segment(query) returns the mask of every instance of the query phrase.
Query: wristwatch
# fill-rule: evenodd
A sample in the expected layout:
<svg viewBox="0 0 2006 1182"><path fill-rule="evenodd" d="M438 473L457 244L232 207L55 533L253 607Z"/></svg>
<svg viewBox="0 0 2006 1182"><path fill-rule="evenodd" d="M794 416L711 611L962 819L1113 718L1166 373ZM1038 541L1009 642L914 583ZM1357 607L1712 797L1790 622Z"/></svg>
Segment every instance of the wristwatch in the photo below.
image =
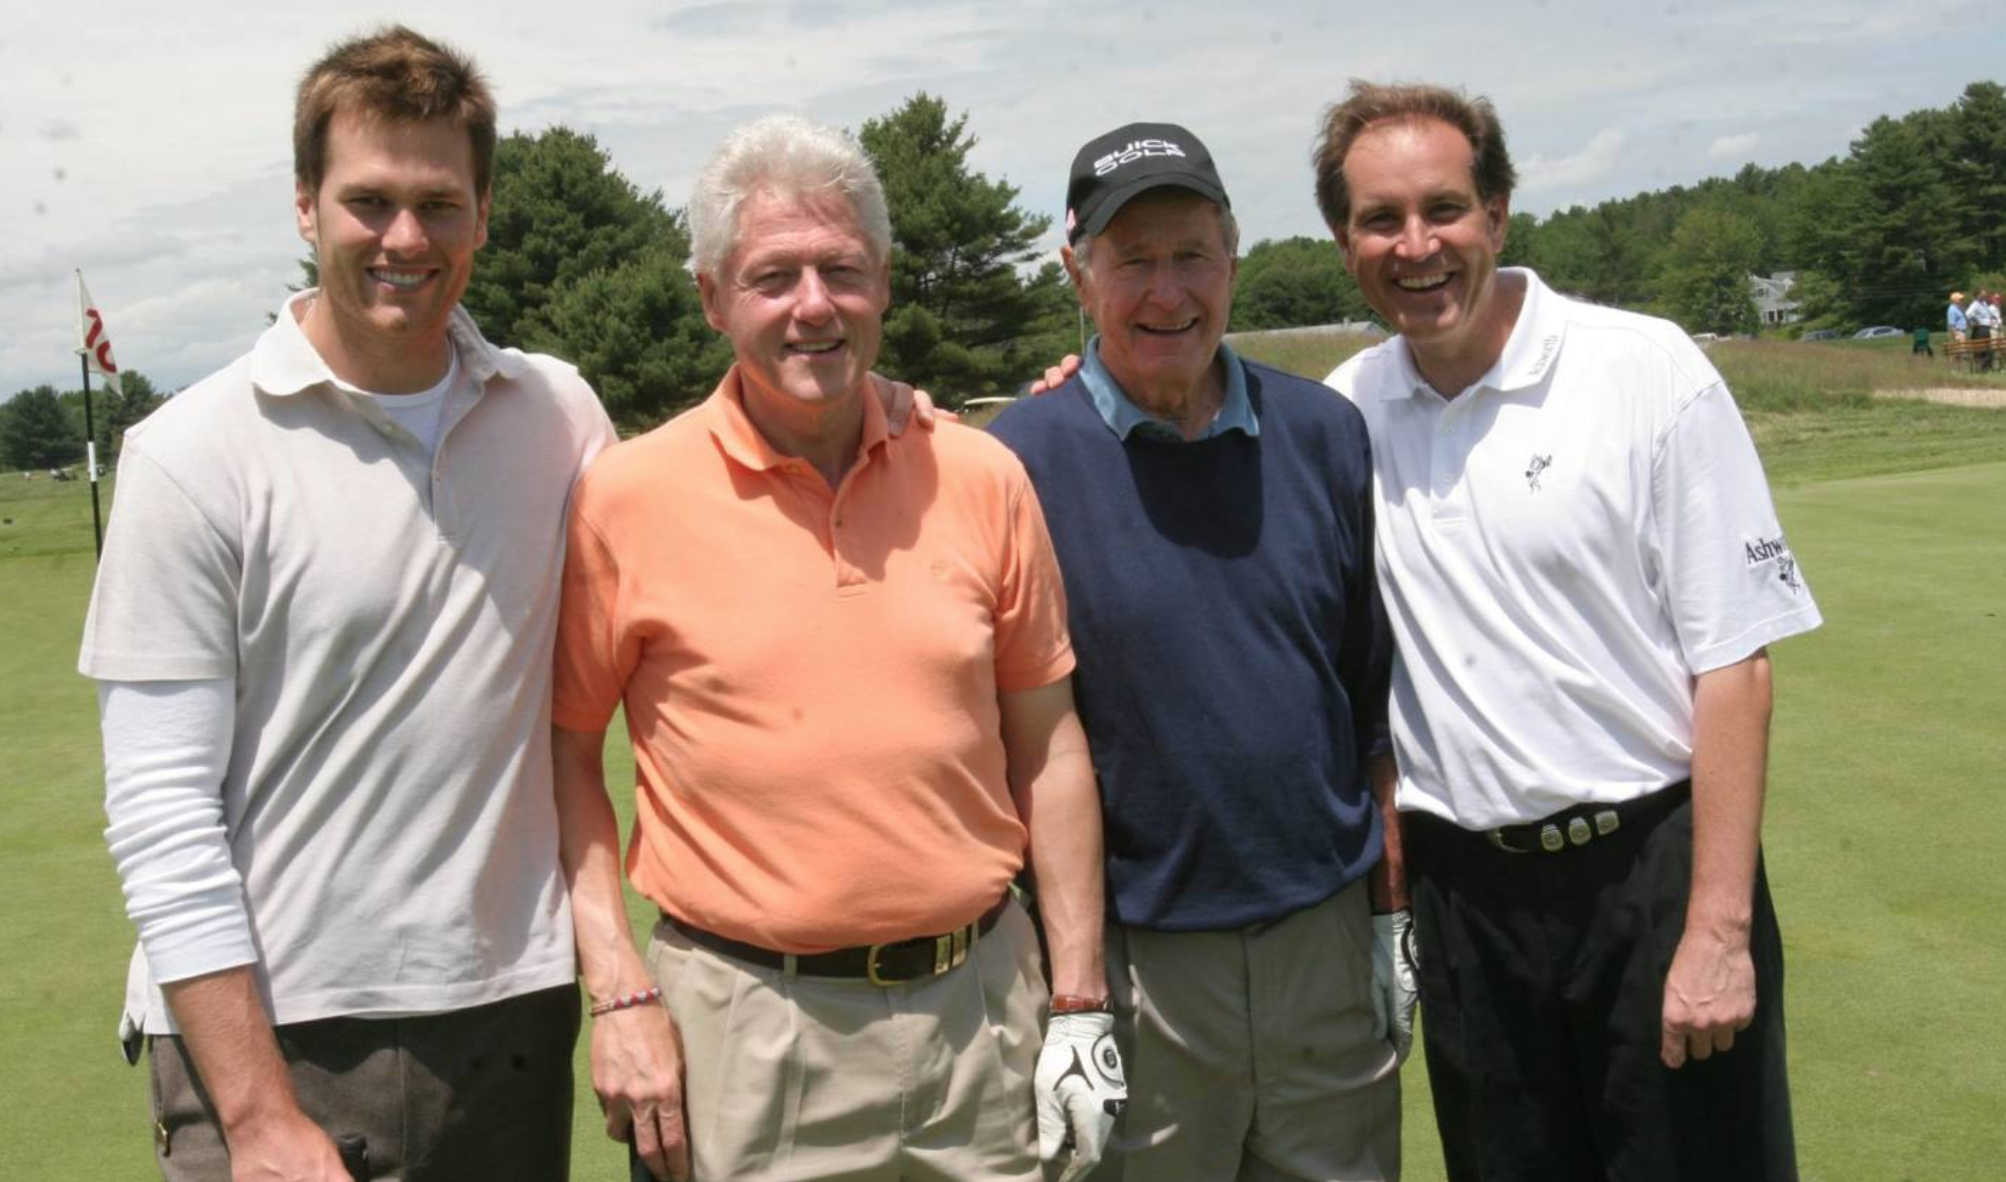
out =
<svg viewBox="0 0 2006 1182"><path fill-rule="evenodd" d="M1107 997L1095 998L1066 994L1057 994L1050 999L1049 1013L1055 1016L1059 1015L1083 1013L1103 1013L1113 1011L1110 1001Z"/></svg>

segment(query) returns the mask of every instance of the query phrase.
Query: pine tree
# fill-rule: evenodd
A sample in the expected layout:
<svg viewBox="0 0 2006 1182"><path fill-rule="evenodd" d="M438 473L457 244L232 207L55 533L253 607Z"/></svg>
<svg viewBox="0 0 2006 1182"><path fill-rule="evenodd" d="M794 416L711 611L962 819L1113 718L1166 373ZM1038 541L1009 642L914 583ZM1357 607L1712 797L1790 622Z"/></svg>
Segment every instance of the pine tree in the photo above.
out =
<svg viewBox="0 0 2006 1182"><path fill-rule="evenodd" d="M64 407L57 391L51 386L43 385L18 393L0 407L0 455L11 469L36 470L66 466L84 459L83 432Z"/></svg>
<svg viewBox="0 0 2006 1182"><path fill-rule="evenodd" d="M546 307L565 284L631 264L651 250L681 261L688 256L688 239L680 216L665 208L659 191L643 193L616 169L594 138L558 125L534 135L518 133L507 136L497 146L487 243L476 257L472 279L462 302L490 339L505 345L520 344L524 320Z"/></svg>
<svg viewBox="0 0 2006 1182"><path fill-rule="evenodd" d="M874 162L885 188L893 230L892 294L879 361L880 371L927 388L936 399L954 406L966 397L998 393L1032 376L1074 343L1072 301L1055 262L1025 273L1038 256L1037 242L1051 220L1016 208L1017 188L970 170L966 157L978 141L966 131L966 115L950 120L943 100L921 91L889 115L865 122L857 138Z"/></svg>
<svg viewBox="0 0 2006 1182"><path fill-rule="evenodd" d="M630 430L647 428L704 399L732 362L730 342L710 329L704 320L698 292L680 254L658 244L630 261L557 284L550 298L520 323L523 346L561 356L579 367L617 423Z"/></svg>

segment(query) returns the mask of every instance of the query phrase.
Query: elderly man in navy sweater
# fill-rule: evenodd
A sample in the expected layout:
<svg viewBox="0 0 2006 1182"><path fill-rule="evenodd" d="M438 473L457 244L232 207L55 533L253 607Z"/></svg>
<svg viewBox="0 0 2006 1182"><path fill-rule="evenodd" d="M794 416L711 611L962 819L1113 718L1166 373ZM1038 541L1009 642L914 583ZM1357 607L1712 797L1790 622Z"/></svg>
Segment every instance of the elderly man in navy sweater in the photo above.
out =
<svg viewBox="0 0 2006 1182"><path fill-rule="evenodd" d="M1411 1036L1412 979L1399 948L1404 902L1389 893L1398 832L1388 825L1390 775L1376 793L1367 761L1383 751L1389 648L1373 578L1369 447L1361 415L1322 386L1240 359L1222 342L1236 271L1237 226L1208 150L1185 128L1134 123L1092 140L1076 156L1068 189L1066 266L1098 331L1077 374L1048 396L1011 407L992 428L1022 459L1042 500L1063 570L1079 666L1075 688L1104 799L1109 906L1108 968L1120 1050L1140 1082L1097 1178L1148 1180L1387 1178L1398 1176L1398 1065Z"/></svg>

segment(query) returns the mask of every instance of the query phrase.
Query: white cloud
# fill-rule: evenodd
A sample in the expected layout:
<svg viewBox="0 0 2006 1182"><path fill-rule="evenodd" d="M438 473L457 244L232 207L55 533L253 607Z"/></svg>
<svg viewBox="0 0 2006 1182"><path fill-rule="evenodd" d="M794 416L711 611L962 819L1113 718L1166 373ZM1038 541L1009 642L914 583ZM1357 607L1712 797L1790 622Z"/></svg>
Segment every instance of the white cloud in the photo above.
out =
<svg viewBox="0 0 2006 1182"><path fill-rule="evenodd" d="M1741 160L1747 158L1756 146L1760 138L1758 133L1749 132L1725 136L1715 139L1708 149L1708 155L1714 159L1731 160Z"/></svg>
<svg viewBox="0 0 2006 1182"><path fill-rule="evenodd" d="M1582 150L1556 159L1536 154L1519 165L1520 179L1519 190L1526 193L1579 188L1599 182L1614 173L1620 163L1627 137L1621 130L1607 128L1598 132Z"/></svg>
<svg viewBox="0 0 2006 1182"><path fill-rule="evenodd" d="M1346 78L1440 81L1496 100L1524 179L1515 208L1534 213L1704 178L1731 156L1815 162L1838 153L1876 116L1950 104L1970 80L1997 77L2002 34L1976 20L1977 0L1940 0L1932 23L1883 0L1690 0L1620 9L1586 0L1538 0L1527 6L1444 0L1390 22L1327 0L1269 0L1221 14L1209 0L1147 0L1143 5L1084 7L1058 0L859 0L754 4L721 0L423 0L311 8L201 0L155 5L81 0L75 5L14 5L0 34L0 278L0 395L41 381L74 382L72 268L82 266L117 338L120 361L170 385L189 381L229 358L282 296L301 252L289 207L289 108L298 73L329 41L395 18L474 53L493 80L505 129L535 130L559 122L593 134L629 179L680 206L699 162L729 126L782 107L853 128L923 88L970 117L973 167L1019 187L1024 209L1058 219L1070 156L1086 138L1131 119L1181 122L1203 137L1221 165L1246 241L1324 232L1312 204L1308 154L1322 107L1342 97ZM117 12L95 24L92 65L78 67L69 52L79 7Z"/></svg>

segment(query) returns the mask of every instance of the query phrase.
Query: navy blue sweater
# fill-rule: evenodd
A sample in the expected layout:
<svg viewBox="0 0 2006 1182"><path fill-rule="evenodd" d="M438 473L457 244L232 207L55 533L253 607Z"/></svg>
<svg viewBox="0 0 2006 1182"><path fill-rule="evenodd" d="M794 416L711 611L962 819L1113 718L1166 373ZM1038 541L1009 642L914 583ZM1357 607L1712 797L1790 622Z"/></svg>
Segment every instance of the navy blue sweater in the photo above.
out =
<svg viewBox="0 0 2006 1182"><path fill-rule="evenodd" d="M1365 873L1381 855L1381 830L1364 774L1364 757L1383 737L1390 649L1372 575L1371 469L1364 423L1353 405L1321 385L1250 362L1244 368L1260 435L1231 432L1192 443L1150 438L1141 430L1120 441L1100 417L1080 379L1006 409L991 430L1020 456L1035 483L1062 568L1078 665L1074 688L1103 796L1110 914L1121 924L1164 930L1229 929L1267 922L1321 901Z"/></svg>

